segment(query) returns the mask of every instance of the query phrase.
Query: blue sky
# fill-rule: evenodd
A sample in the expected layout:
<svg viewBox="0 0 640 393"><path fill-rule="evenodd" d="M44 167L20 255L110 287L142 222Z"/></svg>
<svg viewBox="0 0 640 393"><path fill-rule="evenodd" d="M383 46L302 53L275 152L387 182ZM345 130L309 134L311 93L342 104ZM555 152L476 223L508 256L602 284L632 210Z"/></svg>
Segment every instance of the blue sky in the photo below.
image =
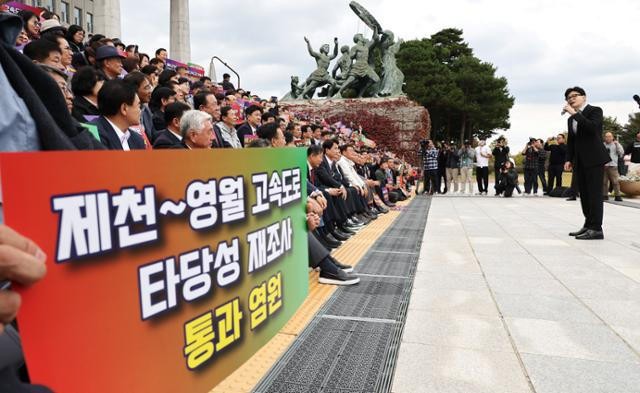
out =
<svg viewBox="0 0 640 393"><path fill-rule="evenodd" d="M433 2L414 0L360 0L362 4L376 17L384 29L389 29L405 40L426 37L446 27L463 28L465 37L478 57L495 65L499 75L507 77L511 94L517 98L511 114L512 128L505 134L516 147L523 145L530 134L545 138L565 128L566 120L560 117L563 90L568 86L581 85L587 90L590 102L602 106L606 115L617 117L623 124L637 107L630 97L640 91L640 47L636 35L637 17L640 13L640 2L625 0L594 1L538 0L456 0ZM303 36L307 35L315 48L336 38L342 43L350 43L354 32L369 32L350 9L347 0L275 0L265 1L227 0L190 0L192 60L208 69L210 57L217 54L240 72L243 86L263 96L280 96L286 92L290 75L299 75L303 80L316 66L306 51ZM140 0L134 1L121 1L123 41L136 44L151 54L156 48L169 46L169 1ZM148 23L140 23L141 15Z"/></svg>

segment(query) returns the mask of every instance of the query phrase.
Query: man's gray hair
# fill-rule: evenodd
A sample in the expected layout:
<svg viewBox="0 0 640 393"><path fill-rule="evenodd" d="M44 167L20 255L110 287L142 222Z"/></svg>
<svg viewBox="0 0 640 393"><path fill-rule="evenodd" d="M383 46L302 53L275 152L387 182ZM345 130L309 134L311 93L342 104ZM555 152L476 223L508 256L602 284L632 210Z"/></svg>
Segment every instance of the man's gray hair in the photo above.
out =
<svg viewBox="0 0 640 393"><path fill-rule="evenodd" d="M204 121L211 121L212 117L208 114L204 112L197 110L190 110L185 112L184 113L180 121L180 130L183 138L187 138L187 133L192 130L199 132L203 130L204 126Z"/></svg>

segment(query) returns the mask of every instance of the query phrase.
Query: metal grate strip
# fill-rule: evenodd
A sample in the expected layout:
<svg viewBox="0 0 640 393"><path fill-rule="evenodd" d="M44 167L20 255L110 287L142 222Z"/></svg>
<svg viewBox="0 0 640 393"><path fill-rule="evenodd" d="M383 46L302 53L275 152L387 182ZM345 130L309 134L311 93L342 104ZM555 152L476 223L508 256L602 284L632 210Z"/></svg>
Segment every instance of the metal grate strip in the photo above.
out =
<svg viewBox="0 0 640 393"><path fill-rule="evenodd" d="M394 372L420 248L431 200L425 197L416 197L387 230L371 247L357 266L357 272L364 274L359 285L339 288L332 296L284 354L255 388L254 392L267 393L300 392L341 392L345 393L390 392Z"/></svg>

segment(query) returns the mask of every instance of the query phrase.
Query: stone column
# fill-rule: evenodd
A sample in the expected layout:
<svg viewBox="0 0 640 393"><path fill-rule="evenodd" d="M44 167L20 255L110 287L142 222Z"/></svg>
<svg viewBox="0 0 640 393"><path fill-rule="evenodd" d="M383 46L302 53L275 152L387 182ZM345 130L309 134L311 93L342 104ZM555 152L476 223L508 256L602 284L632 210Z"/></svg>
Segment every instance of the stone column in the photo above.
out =
<svg viewBox="0 0 640 393"><path fill-rule="evenodd" d="M121 38L121 21L120 0L103 0L103 1L94 1L94 33L99 34L103 34L107 37L112 38Z"/></svg>
<svg viewBox="0 0 640 393"><path fill-rule="evenodd" d="M190 34L189 19L189 0L171 0L170 7L170 49L169 58L186 63L191 62Z"/></svg>

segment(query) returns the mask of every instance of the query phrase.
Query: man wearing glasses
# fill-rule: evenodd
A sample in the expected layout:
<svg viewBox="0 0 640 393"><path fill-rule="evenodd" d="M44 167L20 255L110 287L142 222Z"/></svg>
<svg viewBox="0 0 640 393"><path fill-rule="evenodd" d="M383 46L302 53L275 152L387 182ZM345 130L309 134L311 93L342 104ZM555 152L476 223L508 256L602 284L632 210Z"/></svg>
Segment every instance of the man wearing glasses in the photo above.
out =
<svg viewBox="0 0 640 393"><path fill-rule="evenodd" d="M604 165L611 160L604 147L602 139L603 123L603 112L601 108L586 104L586 92L581 87L573 87L565 90L565 98L567 103L562 111L571 115L568 121L568 137L566 161L564 167L565 171L571 171L575 164L574 176L578 177L578 187L581 197L580 201L585 219L583 227L579 231L568 234L580 240L605 239L602 229L603 213L603 204L602 185L604 174Z"/></svg>

